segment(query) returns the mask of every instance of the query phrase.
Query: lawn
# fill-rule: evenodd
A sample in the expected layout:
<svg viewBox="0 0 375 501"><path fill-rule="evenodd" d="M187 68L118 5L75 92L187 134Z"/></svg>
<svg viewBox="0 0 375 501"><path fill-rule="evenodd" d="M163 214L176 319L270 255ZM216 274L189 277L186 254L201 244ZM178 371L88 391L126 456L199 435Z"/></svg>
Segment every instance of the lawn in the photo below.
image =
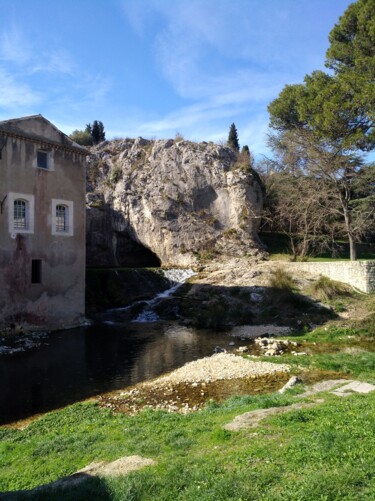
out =
<svg viewBox="0 0 375 501"><path fill-rule="evenodd" d="M324 396L325 401L314 407L268 418L258 428L234 432L225 431L222 427L236 415L249 410L291 404L297 397L273 394L257 397L235 397L220 405L212 404L202 411L191 415L169 414L150 410L133 417L115 415L92 404L76 404L66 409L49 414L22 430L3 428L1 432L1 457L0 484L3 490L28 489L70 474L94 460L113 460L126 455L137 454L153 458L158 464L121 478L107 479L88 478L82 485L62 490L49 489L33 494L18 494L16 499L169 500L237 500L266 499L295 500L374 499L375 485L375 430L374 426L375 394L353 396L340 398L330 394Z"/></svg>

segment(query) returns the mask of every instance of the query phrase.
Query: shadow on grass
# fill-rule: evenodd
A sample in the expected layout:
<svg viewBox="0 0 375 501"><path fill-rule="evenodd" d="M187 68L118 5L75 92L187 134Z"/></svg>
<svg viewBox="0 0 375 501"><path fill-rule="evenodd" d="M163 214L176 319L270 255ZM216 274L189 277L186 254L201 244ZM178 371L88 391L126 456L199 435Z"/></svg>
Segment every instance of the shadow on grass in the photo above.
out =
<svg viewBox="0 0 375 501"><path fill-rule="evenodd" d="M3 501L58 501L62 500L66 501L87 500L93 500L108 501L112 499L111 493L104 480L98 477L94 477L83 473L79 473L30 490L25 490L0 493L0 500Z"/></svg>

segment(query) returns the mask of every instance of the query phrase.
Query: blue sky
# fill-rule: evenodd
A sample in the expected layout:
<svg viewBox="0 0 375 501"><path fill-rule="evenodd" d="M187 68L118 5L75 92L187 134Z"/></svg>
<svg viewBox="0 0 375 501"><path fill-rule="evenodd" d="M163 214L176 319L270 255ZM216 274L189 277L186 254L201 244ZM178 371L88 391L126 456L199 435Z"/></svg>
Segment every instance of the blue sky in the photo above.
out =
<svg viewBox="0 0 375 501"><path fill-rule="evenodd" d="M301 82L305 74L317 69L323 69L330 31L351 2L347 0L30 0L0 0L0 120L41 113L67 134L96 119L104 123L107 138L122 137L168 138L180 133L188 140L226 141L231 122L236 124L241 145L247 144L256 156L266 153L266 136L268 121L267 106L278 94L285 85Z"/></svg>

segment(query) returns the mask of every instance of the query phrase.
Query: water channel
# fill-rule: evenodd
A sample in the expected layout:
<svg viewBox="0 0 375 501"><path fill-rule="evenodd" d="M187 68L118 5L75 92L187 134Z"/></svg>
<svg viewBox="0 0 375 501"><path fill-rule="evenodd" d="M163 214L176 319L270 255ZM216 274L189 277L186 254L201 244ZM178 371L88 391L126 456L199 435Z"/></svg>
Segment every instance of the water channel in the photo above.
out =
<svg viewBox="0 0 375 501"><path fill-rule="evenodd" d="M130 386L144 380L150 379L181 366L190 361L212 354L217 345L226 348L233 339L225 332L210 331L159 322L152 314L152 301L145 304L144 316L139 315L135 322L122 322L114 310L106 314L101 321L87 327L51 333L42 338L41 345L36 349L0 357L0 425L58 408L109 391ZM177 283L173 281L171 289L176 290Z"/></svg>

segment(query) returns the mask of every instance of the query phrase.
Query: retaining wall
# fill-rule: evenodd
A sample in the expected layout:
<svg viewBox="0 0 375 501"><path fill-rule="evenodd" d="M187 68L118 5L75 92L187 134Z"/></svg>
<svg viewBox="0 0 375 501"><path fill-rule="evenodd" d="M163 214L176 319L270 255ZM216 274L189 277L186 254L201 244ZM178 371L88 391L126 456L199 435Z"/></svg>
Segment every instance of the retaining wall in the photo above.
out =
<svg viewBox="0 0 375 501"><path fill-rule="evenodd" d="M346 283L365 293L370 293L375 292L375 261L348 261L326 262L307 262L287 263L286 267L294 274L303 271L315 275L325 275L331 279Z"/></svg>

